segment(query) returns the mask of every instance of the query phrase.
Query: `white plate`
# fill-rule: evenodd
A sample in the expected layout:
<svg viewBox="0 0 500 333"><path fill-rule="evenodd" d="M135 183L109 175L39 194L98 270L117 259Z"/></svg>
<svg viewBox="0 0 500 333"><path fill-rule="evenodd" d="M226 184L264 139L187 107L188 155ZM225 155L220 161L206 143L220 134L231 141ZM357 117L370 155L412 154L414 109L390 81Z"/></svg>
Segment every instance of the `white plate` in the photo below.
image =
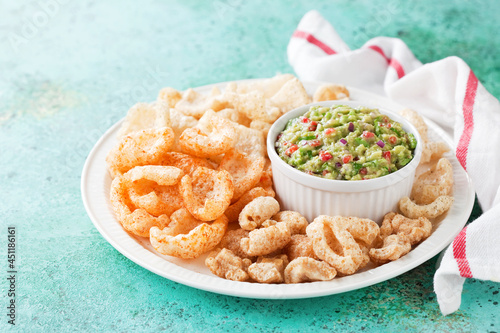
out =
<svg viewBox="0 0 500 333"><path fill-rule="evenodd" d="M155 252L148 240L128 234L116 220L109 201L109 193L111 181L105 162L106 155L116 143L116 137L122 120L109 129L96 144L87 159L82 173L81 184L82 197L87 212L95 226L106 240L116 249L129 259L152 272L176 282L196 288L222 294L242 297L272 299L290 299L322 296L345 292L369 286L405 273L433 257L446 247L463 228L473 208L475 194L470 180L451 151L447 155L453 166L455 182L454 189L455 202L445 218L435 224L435 229L430 237L419 245L408 254L396 261L377 267L370 266L350 276L336 278L331 281L297 284L270 285L226 280L213 275L204 264L204 256L194 260L184 260L162 255ZM383 97L354 88L349 88L351 99L363 101L391 110L399 110L403 107ZM452 146L452 140L433 122L426 120L429 126L429 136L431 140L441 140ZM304 84L309 94L313 93L320 83L316 82L308 82ZM208 93L214 85L196 88L198 92ZM227 83L221 83L215 85L223 89Z"/></svg>

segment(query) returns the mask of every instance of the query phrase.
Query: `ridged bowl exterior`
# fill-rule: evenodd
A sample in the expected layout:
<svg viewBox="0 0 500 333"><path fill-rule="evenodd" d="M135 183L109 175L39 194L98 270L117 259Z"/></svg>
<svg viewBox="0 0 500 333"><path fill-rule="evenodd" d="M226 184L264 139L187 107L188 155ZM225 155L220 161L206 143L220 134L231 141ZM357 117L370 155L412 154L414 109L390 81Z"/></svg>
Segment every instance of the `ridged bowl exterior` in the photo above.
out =
<svg viewBox="0 0 500 333"><path fill-rule="evenodd" d="M378 223L382 223L382 218L386 213L397 210L398 202L402 197L410 195L413 184L416 169L420 160L422 149L421 139L416 129L403 118L392 112L377 108L384 114L401 123L406 131L415 135L417 142L413 160L403 168L391 174L375 179L355 181L342 181L325 179L309 175L298 170L285 163L276 153L274 146L277 135L282 131L288 120L300 116L309 109L309 105L291 111L276 121L269 131L267 143L268 154L272 164L273 178L277 198L280 202L282 210L292 210L300 212L310 222L319 215L342 216L353 216L372 219ZM348 101L328 101L330 102L315 103L314 105L330 106L334 104L346 104L353 107L360 106L371 107L363 103Z"/></svg>

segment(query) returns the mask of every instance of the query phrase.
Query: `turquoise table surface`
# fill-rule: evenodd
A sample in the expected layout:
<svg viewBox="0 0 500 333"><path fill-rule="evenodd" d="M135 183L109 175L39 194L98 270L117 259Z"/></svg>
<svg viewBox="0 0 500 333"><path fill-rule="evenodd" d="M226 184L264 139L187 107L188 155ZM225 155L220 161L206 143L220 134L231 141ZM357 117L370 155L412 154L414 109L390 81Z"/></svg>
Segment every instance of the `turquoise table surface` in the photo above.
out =
<svg viewBox="0 0 500 333"><path fill-rule="evenodd" d="M500 94L500 7L495 0L457 1L316 1L254 1L232 0L202 1L84 1L41 0L39 1L0 1L0 167L1 273L0 331L39 332L106 331L131 332L154 331L215 332L228 331L287 332L328 331L351 332L403 331L416 332L500 332L500 284L468 279L464 286L461 309L445 318L440 314L432 283L437 257L398 277L360 290L319 298L295 300L258 300L224 296L191 288L165 279L137 265L119 253L100 235L87 215L80 196L80 176L85 159L98 138L136 102L154 100L161 87L170 86L182 90L189 87L230 80L273 76L278 72L293 72L286 58L286 46L301 17L310 9L316 9L332 22L351 49L359 47L369 38L382 35L402 38L424 64L454 55L464 58L487 89L498 98ZM10 276L7 258L9 225L15 227L16 239L15 326L8 324ZM471 221L482 212L476 203Z"/></svg>

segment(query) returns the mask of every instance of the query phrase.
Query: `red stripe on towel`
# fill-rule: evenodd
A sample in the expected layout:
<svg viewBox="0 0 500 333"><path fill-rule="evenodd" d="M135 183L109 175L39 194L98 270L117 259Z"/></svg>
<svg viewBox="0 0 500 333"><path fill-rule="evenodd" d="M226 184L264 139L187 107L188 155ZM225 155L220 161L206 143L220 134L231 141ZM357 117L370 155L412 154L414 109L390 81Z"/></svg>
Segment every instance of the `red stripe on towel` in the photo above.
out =
<svg viewBox="0 0 500 333"><path fill-rule="evenodd" d="M469 263L466 257L466 228L464 228L457 237L453 240L453 255L458 265L459 271L461 276L467 278L473 278L470 268Z"/></svg>
<svg viewBox="0 0 500 333"><path fill-rule="evenodd" d="M396 59L392 58L388 58L382 49L378 46L374 45L371 45L367 47L375 51L385 58L391 68L392 66L396 71L398 78L402 78L405 74L404 70L401 64Z"/></svg>
<svg viewBox="0 0 500 333"><path fill-rule="evenodd" d="M473 110L476 95L478 86L478 80L472 70L470 70L469 76L467 82L465 95L463 103L463 107L464 127L463 132L459 140L456 151L456 155L463 168L466 170L468 149L474 127Z"/></svg>
<svg viewBox="0 0 500 333"><path fill-rule="evenodd" d="M336 52L331 48L327 45L319 40L311 34L303 31L296 30L293 34L292 37L305 39L305 40L314 45L315 45L323 50L326 54L331 55L338 53Z"/></svg>

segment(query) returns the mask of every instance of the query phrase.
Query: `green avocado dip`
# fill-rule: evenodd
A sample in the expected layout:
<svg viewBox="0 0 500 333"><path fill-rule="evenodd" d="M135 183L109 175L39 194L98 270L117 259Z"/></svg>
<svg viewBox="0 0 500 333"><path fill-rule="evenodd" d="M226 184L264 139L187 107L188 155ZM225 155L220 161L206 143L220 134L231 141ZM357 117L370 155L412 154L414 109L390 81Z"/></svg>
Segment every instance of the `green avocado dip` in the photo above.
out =
<svg viewBox="0 0 500 333"><path fill-rule="evenodd" d="M295 168L306 173L323 178L339 180L360 180L376 178L392 173L408 164L413 159L413 152L417 143L413 134L405 132L399 123L382 114L376 109L361 107L354 108L344 105L335 105L331 107L313 106L302 116L289 120L285 128L278 136L275 145L276 150L281 159Z"/></svg>

